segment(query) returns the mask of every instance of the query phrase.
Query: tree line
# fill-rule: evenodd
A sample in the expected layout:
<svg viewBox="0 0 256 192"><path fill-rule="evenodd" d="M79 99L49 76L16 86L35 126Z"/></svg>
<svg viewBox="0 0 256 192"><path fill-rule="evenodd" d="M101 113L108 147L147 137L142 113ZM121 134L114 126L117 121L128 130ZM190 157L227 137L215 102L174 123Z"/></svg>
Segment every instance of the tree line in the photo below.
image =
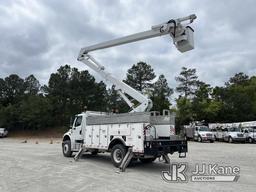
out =
<svg viewBox="0 0 256 192"><path fill-rule="evenodd" d="M31 130L38 130L50 127L67 126L72 116L83 111L85 106L88 110L114 112L128 112L129 108L119 95L114 86L109 88L102 81L96 82L95 78L86 70L80 71L76 68L72 68L69 64L61 67L56 72L51 74L47 85L41 86L39 82L34 75L30 75L24 79L20 77L16 74L12 74L4 78L0 78L0 126L20 130L26 129ZM177 126L182 125L194 120L204 120L208 122L228 122L254 120L256 119L256 76L250 77L243 73L236 74L232 77L221 87L212 87L208 84L199 80L196 74L196 69L188 69L183 67L179 75L176 79L178 86L174 89L170 88L164 75L156 76L153 68L148 64L144 62L139 62L131 67L127 72L126 77L123 81L144 94L149 96L153 102L153 111L161 111L164 109L170 109L177 114ZM179 95L174 106L171 105L170 99L176 90Z"/></svg>

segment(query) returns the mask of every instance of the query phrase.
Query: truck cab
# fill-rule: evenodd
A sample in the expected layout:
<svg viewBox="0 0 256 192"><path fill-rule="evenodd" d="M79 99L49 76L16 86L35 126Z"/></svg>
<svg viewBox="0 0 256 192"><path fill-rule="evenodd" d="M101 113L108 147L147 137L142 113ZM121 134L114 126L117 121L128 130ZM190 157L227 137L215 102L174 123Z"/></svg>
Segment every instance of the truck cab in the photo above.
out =
<svg viewBox="0 0 256 192"><path fill-rule="evenodd" d="M214 140L214 135L210 130L208 126L207 126L202 122L201 122L195 121L197 122L193 122L188 125L184 126L184 133L185 137L187 140L192 139L195 141L201 142L206 141L211 141L209 142L213 143L215 139Z"/></svg>
<svg viewBox="0 0 256 192"><path fill-rule="evenodd" d="M242 130L242 131L245 137L246 137L246 141L249 141L247 142L252 143L256 141L256 127L247 127Z"/></svg>
<svg viewBox="0 0 256 192"><path fill-rule="evenodd" d="M207 126L197 126L195 127L194 136L194 140L200 142L206 141L210 141L212 144L214 141L214 135L209 129Z"/></svg>
<svg viewBox="0 0 256 192"><path fill-rule="evenodd" d="M228 128L224 128L223 137L224 141L231 143L236 142L245 142L246 140L246 138L244 134L239 127L226 127Z"/></svg>

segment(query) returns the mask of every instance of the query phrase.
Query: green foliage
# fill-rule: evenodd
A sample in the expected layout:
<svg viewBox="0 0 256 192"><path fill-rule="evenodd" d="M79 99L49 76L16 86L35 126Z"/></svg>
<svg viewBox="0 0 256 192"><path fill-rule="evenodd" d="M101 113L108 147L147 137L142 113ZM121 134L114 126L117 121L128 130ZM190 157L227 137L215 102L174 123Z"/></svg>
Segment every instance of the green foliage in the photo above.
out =
<svg viewBox="0 0 256 192"><path fill-rule="evenodd" d="M117 110L121 113L127 112L129 111L129 107L121 97L118 93L117 90L116 90L114 85L109 89L108 90L108 96L107 100L108 98L107 104L108 102L108 111L113 111L113 112Z"/></svg>
<svg viewBox="0 0 256 192"><path fill-rule="evenodd" d="M186 98L190 96L193 96L195 91L195 87L196 87L198 82L197 79L198 78L196 74L196 69L187 69L186 67L182 67L182 71L181 71L179 76L175 78L176 80L179 84L176 88L176 91L180 93L182 95L180 96L185 96Z"/></svg>
<svg viewBox="0 0 256 192"><path fill-rule="evenodd" d="M134 65L128 70L126 79L127 80L123 81L135 89L142 92L153 87L153 84L149 82L154 79L156 76L152 67L146 63L144 62L139 62L135 65Z"/></svg>
<svg viewBox="0 0 256 192"><path fill-rule="evenodd" d="M4 79L0 79L0 126L2 126L14 129L28 129L33 130L46 128L52 126L56 126L67 125L71 116L83 111L85 106L90 110L106 111L107 105L107 94L106 85L102 82L97 83L94 78L90 75L88 71L83 71L79 72L76 68L71 68L68 64L59 68L56 73L52 73L49 80L49 85L47 86L40 87L39 81L32 75L28 76L25 80L16 75L11 75Z"/></svg>
<svg viewBox="0 0 256 192"><path fill-rule="evenodd" d="M237 73L226 82L224 87L218 87L213 88L208 84L197 80L196 71L193 71L193 69L186 69L182 68L182 73L181 77L175 79L182 84L178 90L181 94L177 102L177 109L178 119L180 124L186 124L190 121L195 120L204 120L207 122L229 122L250 121L256 119L256 77L252 76L250 79L245 73ZM188 83L187 79L192 79L190 78L185 78L184 71L190 71L189 76L193 74L194 78L193 78L194 83ZM191 91L190 87L192 84L194 88L194 91ZM193 95L188 99L186 99L188 95Z"/></svg>
<svg viewBox="0 0 256 192"><path fill-rule="evenodd" d="M152 110L155 111L161 111L164 109L169 109L171 104L169 100L171 95L173 94L173 89L171 89L168 85L168 83L164 75L160 75L158 79L153 85L153 90L151 94L151 99L153 102L153 106Z"/></svg>
<svg viewBox="0 0 256 192"><path fill-rule="evenodd" d="M64 125L68 125L70 117L83 111L86 105L88 110L105 111L111 111L116 108L119 112L128 112L129 108L119 95L114 86L108 89L103 82L96 82L93 76L87 71L80 71L67 65L60 67L56 73L52 73L49 80L48 85L41 86L38 80L32 74L23 79L14 73L5 78L0 78L0 126L15 129L22 129L35 130ZM172 111L176 112L177 116L177 126L186 124L194 120L204 120L207 122L225 122L248 121L256 119L256 76L249 77L243 73L237 73L226 82L224 86L220 86L212 87L208 84L198 80L195 69L188 69L183 67L181 73L176 79L179 84L176 90L180 94ZM164 75L160 75L158 79L155 83L150 83L155 77L155 73L151 66L143 62L139 62L131 67L128 71L125 82L132 86L132 87L149 95L153 102L153 110L160 111L164 109L169 109L171 105L170 99L174 90L170 88Z"/></svg>

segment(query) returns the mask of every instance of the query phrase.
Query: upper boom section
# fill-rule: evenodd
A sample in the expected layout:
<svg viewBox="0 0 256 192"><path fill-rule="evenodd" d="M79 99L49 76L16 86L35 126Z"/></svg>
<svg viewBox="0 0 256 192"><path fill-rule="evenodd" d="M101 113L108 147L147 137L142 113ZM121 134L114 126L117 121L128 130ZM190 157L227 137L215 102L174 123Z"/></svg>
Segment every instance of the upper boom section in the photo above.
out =
<svg viewBox="0 0 256 192"><path fill-rule="evenodd" d="M185 52L190 50L194 48L193 35L193 29L187 25L191 23L196 19L196 15L190 15L190 16L173 20L169 20L168 22L157 25L151 27L151 30L146 31L130 35L116 39L108 41L94 45L82 48L77 59L82 62L100 74L101 76L115 85L118 92L121 96L132 109L131 113L132 112L139 112L150 111L153 105L151 100L141 93L133 88L122 81L118 80L116 77L105 71L105 68L100 64L91 56L88 53L92 51L116 46L129 43L151 38L155 37L169 34L172 38L173 42L177 49L181 52ZM131 100L125 94L138 101L139 104L135 106ZM188 24L183 24L184 21L190 21L186 23Z"/></svg>
<svg viewBox="0 0 256 192"><path fill-rule="evenodd" d="M190 16L173 20L174 19L167 21L169 22L164 23L154 26L151 27L151 30L146 31L130 35L112 40L86 47L82 48L80 52L79 57L84 54L86 54L92 51L121 45L146 39L153 38L159 36L170 34L173 39L173 41L175 45L180 52L183 52L188 51L194 48L193 37L193 30L190 26L182 25L182 22L189 20L189 24L193 22L194 19L196 19L196 15L192 14Z"/></svg>

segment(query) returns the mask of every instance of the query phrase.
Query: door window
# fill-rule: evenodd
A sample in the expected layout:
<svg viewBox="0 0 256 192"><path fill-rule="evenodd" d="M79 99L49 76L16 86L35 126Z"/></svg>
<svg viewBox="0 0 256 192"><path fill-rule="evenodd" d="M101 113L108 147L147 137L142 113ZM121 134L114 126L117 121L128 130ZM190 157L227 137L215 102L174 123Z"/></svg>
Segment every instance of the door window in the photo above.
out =
<svg viewBox="0 0 256 192"><path fill-rule="evenodd" d="M77 127L81 125L82 121L82 116L78 116L76 119L75 123L75 127Z"/></svg>

